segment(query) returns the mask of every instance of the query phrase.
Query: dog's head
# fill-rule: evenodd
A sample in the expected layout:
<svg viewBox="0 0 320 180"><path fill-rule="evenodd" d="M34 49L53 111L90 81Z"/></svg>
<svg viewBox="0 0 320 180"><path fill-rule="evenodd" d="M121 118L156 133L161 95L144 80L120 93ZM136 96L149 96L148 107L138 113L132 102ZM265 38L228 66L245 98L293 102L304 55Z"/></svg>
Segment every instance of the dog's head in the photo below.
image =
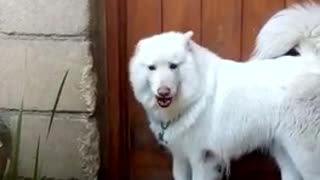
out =
<svg viewBox="0 0 320 180"><path fill-rule="evenodd" d="M198 88L200 84L201 79L198 78L199 74L197 64L194 59L193 53L192 40L193 32L191 31L184 33L172 32L168 32L156 35L140 40L137 45L135 51L134 56L131 58L129 66L130 80L136 99L147 108L155 108L163 112L167 112L178 109L192 101L198 92Z"/></svg>

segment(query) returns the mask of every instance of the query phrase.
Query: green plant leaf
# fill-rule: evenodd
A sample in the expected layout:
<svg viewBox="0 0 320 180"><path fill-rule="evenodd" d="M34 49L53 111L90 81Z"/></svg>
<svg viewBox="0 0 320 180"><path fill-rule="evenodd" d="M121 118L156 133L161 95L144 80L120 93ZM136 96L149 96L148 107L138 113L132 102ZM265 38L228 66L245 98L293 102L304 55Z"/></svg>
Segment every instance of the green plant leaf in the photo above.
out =
<svg viewBox="0 0 320 180"><path fill-rule="evenodd" d="M19 153L21 141L22 122L23 118L24 100L24 98L23 97L20 106L18 118L17 125L15 133L14 144L12 154L12 158L11 156L12 161L10 162L9 173L9 180L16 180L18 177L18 173L19 157Z"/></svg>
<svg viewBox="0 0 320 180"><path fill-rule="evenodd" d="M38 138L36 152L35 162L34 167L33 180L38 180L39 178L39 169L40 153L40 135Z"/></svg>
<svg viewBox="0 0 320 180"><path fill-rule="evenodd" d="M6 166L6 167L3 178L1 179L4 180L9 180L9 176L10 166L11 168L10 163L10 159L8 159Z"/></svg>
<svg viewBox="0 0 320 180"><path fill-rule="evenodd" d="M59 88L55 101L52 111L48 127L47 134L47 140L49 136L49 135L51 131L52 125L56 111L58 105L62 92L65 82L69 72L69 71L68 69L65 73Z"/></svg>
<svg viewBox="0 0 320 180"><path fill-rule="evenodd" d="M19 153L20 149L21 139L22 124L24 107L24 99L22 96L21 106L20 106L18 119L16 127L15 136L13 146L13 150L12 150L10 162L8 166L8 172L4 178L6 180L17 180L18 178ZM65 82L69 72L69 70L68 69L65 73L59 88L52 111L47 131L47 140L50 134L53 122L57 108L62 92ZM40 169L41 171L40 162L40 144L41 138L39 135L38 139L36 151L35 163L34 165L33 180L47 179L45 176L43 177L40 176Z"/></svg>
<svg viewBox="0 0 320 180"><path fill-rule="evenodd" d="M41 157L39 160L39 168L38 175L38 179L40 180L44 177L41 177L43 173L43 166L44 162L43 164L44 161Z"/></svg>

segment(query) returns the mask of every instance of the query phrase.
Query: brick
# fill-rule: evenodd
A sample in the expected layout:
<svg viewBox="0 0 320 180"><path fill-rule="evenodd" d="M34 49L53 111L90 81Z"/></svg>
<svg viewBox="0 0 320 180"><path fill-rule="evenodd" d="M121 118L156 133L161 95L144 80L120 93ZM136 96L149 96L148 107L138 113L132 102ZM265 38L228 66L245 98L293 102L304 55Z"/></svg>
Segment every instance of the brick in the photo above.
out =
<svg viewBox="0 0 320 180"><path fill-rule="evenodd" d="M52 131L47 142L46 139L46 134L50 116L50 114L28 113L24 113L23 118L21 139L20 154L19 175L25 177L32 177L37 140L39 136L41 137L40 152L41 159L43 162L43 166L42 175L59 179L70 179L68 178L84 179L80 163L81 159L78 151L79 145L78 139L84 131L85 125L86 124L85 115L81 114L56 114L52 127ZM18 116L18 112L1 112L0 115L3 120L8 123L14 134Z"/></svg>
<svg viewBox="0 0 320 180"><path fill-rule="evenodd" d="M23 86L25 82L25 94L24 92L25 109L40 110L48 110L52 109L59 86L66 69L70 70L59 104L58 109L66 111L86 111L85 101L81 98L80 86L80 82L82 70L91 59L89 51L89 42L81 41L52 41L24 40L0 39L0 88L0 108L18 109L22 98Z"/></svg>
<svg viewBox="0 0 320 180"><path fill-rule="evenodd" d="M0 0L0 32L12 33L35 34L54 34L69 35L80 34L86 32L89 22L89 0L18 0Z"/></svg>

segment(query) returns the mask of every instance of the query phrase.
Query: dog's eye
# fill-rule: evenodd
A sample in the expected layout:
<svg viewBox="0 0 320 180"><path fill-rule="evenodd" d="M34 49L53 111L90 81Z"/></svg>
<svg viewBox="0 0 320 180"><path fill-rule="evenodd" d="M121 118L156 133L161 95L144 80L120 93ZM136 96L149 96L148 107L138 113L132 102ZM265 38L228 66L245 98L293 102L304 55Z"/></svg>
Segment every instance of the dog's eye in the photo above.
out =
<svg viewBox="0 0 320 180"><path fill-rule="evenodd" d="M179 66L178 65L174 63L170 63L169 68L171 69L175 69Z"/></svg>
<svg viewBox="0 0 320 180"><path fill-rule="evenodd" d="M148 65L148 69L152 71L156 70L156 67L154 65L150 65L149 67Z"/></svg>

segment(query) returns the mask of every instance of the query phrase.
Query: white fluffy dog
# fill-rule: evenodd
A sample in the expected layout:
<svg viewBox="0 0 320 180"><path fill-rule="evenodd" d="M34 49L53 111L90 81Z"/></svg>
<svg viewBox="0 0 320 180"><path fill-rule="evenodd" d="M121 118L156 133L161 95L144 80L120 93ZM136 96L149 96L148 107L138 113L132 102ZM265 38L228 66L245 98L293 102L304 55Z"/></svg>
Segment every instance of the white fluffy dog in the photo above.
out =
<svg viewBox="0 0 320 180"><path fill-rule="evenodd" d="M281 170L282 180L320 180L320 59L317 52L320 48L320 7L313 5L306 6L298 6L281 11L271 18L262 30L258 38L255 58L276 58L276 60L252 61L241 63L223 59L191 40L193 33L167 32L143 39L138 42L134 55L130 61L129 69L130 79L136 99L143 105L149 120L151 129L160 142L167 146L173 154L173 175L176 180L216 180L221 178L221 166L229 167L230 160L238 158L244 154L261 147L267 147L275 158ZM280 56L293 48L298 48L299 56Z"/></svg>

